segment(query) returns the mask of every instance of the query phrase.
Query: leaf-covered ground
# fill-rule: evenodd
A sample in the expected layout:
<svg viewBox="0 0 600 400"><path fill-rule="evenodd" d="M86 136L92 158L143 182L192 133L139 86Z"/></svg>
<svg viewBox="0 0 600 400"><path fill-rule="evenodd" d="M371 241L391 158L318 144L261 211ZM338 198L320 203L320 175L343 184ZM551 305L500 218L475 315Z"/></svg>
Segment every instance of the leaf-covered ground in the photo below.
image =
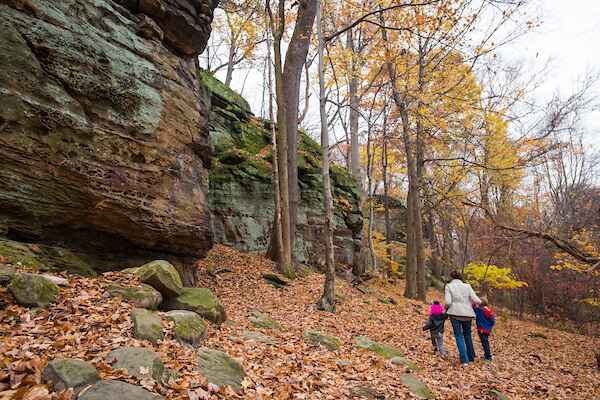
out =
<svg viewBox="0 0 600 400"><path fill-rule="evenodd" d="M47 361L57 357L75 357L93 362L105 379L116 378L139 384L171 399L245 398L250 399L350 399L367 392L380 399L414 399L400 378L407 368L394 365L378 355L355 347L355 337L361 335L395 347L420 368L413 375L429 386L438 399L492 399L494 389L511 399L600 399L600 373L595 368L594 353L600 346L600 340L549 329L530 323L500 317L492 341L495 359L491 364L479 360L465 368L459 366L449 324L445 336L451 359L443 360L432 354L429 337L420 330L427 313L427 305L401 298L401 288L372 286L370 294L365 294L345 282L338 281L337 291L341 302L335 314L317 311L314 305L321 293L322 275L310 274L281 289L274 288L261 277L262 273L272 271L273 265L260 256L240 253L222 246L216 246L207 259L200 263L204 284L214 290L226 308L229 320L219 327L212 325L205 346L219 348L242 361L247 374L242 393L212 387L196 370L195 352L179 345L173 338L170 325L165 322L166 338L158 347L132 338L131 306L117 298L109 298L105 293L106 286L116 281L133 283L136 278L118 273L110 273L94 279L69 276L69 287L61 288L60 302L45 310L31 310L16 305L5 289L0 287L0 299L6 303L6 308L0 311L0 398L31 399L69 398L69 393L57 394L40 384L40 372ZM104 363L107 352L124 345L147 346L158 352L167 366L178 371L182 378L164 386L150 380L140 381ZM339 337L343 344L336 353L305 342L303 334L309 328ZM258 329L249 322L251 310L260 310L281 323L283 329ZM248 331L258 331L275 339L275 344L266 344L247 338ZM379 300L391 296L398 304L388 304ZM429 299L441 297L432 291ZM482 355L476 338L476 350ZM209 274L205 271L216 271L221 273Z"/></svg>

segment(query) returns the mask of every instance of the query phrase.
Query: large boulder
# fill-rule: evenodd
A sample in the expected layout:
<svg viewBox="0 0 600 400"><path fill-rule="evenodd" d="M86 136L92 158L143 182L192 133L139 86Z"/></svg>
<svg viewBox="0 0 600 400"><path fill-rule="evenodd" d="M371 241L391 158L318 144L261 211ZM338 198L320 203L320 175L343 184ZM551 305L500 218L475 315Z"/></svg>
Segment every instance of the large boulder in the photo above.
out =
<svg viewBox="0 0 600 400"><path fill-rule="evenodd" d="M108 381L101 381L92 386L78 397L78 400L107 400L111 399L144 400L160 400L164 398L157 394L148 391L144 388L120 381L112 380Z"/></svg>
<svg viewBox="0 0 600 400"><path fill-rule="evenodd" d="M50 245L58 245L89 255L93 267L101 272L144 260L168 257L187 272L184 277L186 284L193 283L195 271L191 266L197 257L203 257L212 245L207 207L208 169L210 162L207 100L196 76L195 56L203 50L209 36L213 9L219 2L212 0L101 0L89 1L67 0L35 0L31 1L3 1L0 5L0 189L0 231L21 238Z"/></svg>
<svg viewBox="0 0 600 400"><path fill-rule="evenodd" d="M131 313L131 317L133 322L133 333L135 338L143 340L147 340L154 344L163 339L164 337L161 320L156 314L149 310L138 308L134 308Z"/></svg>
<svg viewBox="0 0 600 400"><path fill-rule="evenodd" d="M203 342L207 335L207 326L203 319L199 315L194 312L185 310L173 310L165 314L166 317L174 322L174 332L178 341L197 347Z"/></svg>
<svg viewBox="0 0 600 400"><path fill-rule="evenodd" d="M139 276L141 281L151 286L161 293L166 298L175 297L179 295L183 286L181 278L177 270L169 262L162 260L156 260L135 269L135 275Z"/></svg>
<svg viewBox="0 0 600 400"><path fill-rule="evenodd" d="M28 273L20 273L13 276L8 287L18 304L26 306L41 307L45 307L57 300L59 293L59 287L50 280L42 276Z"/></svg>
<svg viewBox="0 0 600 400"><path fill-rule="evenodd" d="M114 369L125 369L132 376L140 378L145 378L150 377L159 382L164 372L164 366L159 356L152 351L144 348L128 347L121 347L109 353L106 358L106 361L111 364Z"/></svg>
<svg viewBox="0 0 600 400"><path fill-rule="evenodd" d="M181 291L179 296L169 299L165 302L164 307L169 310L185 310L192 311L204 318L212 322L220 324L226 320L226 314L224 309L219 300L209 288L183 288Z"/></svg>
<svg viewBox="0 0 600 400"><path fill-rule="evenodd" d="M162 301L162 294L151 286L143 284L138 287L130 287L112 284L108 286L107 290L110 295L114 297L120 297L137 307L156 310Z"/></svg>
<svg viewBox="0 0 600 400"><path fill-rule="evenodd" d="M86 386L98 382L100 378L96 368L91 364L82 360L76 359L56 359L48 363L43 372L43 377L44 381L52 383L55 391L59 392L69 388L73 388L75 395Z"/></svg>
<svg viewBox="0 0 600 400"><path fill-rule="evenodd" d="M213 350L205 349L198 352L198 367L200 371L206 378L209 382L218 386L228 386L237 391L241 390L241 385L245 375L244 369L240 363L232 358L227 354L218 350Z"/></svg>

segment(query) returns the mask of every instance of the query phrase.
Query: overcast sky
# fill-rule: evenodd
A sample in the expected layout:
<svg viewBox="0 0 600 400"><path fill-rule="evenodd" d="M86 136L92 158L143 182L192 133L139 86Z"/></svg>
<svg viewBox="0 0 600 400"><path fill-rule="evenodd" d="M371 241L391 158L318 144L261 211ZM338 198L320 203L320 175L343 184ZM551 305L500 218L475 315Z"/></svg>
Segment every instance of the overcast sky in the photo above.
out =
<svg viewBox="0 0 600 400"><path fill-rule="evenodd" d="M542 25L518 41L502 49L503 58L525 59L540 66L548 59L552 59L551 66L544 83L537 95L540 103L549 98L558 89L566 96L576 87L577 79L583 76L589 71L600 72L600 0L534 0L535 7L530 10L534 15L541 16ZM234 75L233 88L239 91L249 100L254 112L259 115L264 83L262 74L258 71L237 71ZM588 115L584 122L589 142L600 147L600 110ZM595 92L600 105L600 84ZM318 111L314 95L311 100L315 103L313 108ZM224 73L218 75L222 80Z"/></svg>
<svg viewBox="0 0 600 400"><path fill-rule="evenodd" d="M532 58L536 56L543 60L548 58L552 60L552 67L539 96L549 96L558 88L567 95L572 90L578 78L590 71L600 72L600 0L539 0L539 5L542 15L542 25L532 33L518 43L504 50L518 56L522 56ZM585 126L590 133L589 140L600 146L600 112L593 112L585 121ZM600 87L596 87L595 93L600 101Z"/></svg>

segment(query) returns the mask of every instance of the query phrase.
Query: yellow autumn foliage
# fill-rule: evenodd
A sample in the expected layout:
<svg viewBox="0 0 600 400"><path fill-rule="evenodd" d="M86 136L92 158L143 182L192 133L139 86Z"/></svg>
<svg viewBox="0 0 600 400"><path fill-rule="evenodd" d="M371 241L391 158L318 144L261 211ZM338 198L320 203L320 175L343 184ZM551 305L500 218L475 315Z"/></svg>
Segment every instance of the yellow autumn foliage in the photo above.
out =
<svg viewBox="0 0 600 400"><path fill-rule="evenodd" d="M477 263L472 262L466 266L463 272L467 282L476 287L488 287L498 289L512 289L529 286L526 282L517 280L513 274L511 268L507 268L499 267L493 264Z"/></svg>

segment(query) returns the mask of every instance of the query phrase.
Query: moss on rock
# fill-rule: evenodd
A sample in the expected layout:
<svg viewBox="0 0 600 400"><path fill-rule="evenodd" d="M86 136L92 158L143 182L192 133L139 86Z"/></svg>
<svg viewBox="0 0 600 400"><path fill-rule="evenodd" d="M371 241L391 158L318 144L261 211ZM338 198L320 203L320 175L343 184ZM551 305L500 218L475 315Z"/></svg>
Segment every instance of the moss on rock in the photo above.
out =
<svg viewBox="0 0 600 400"><path fill-rule="evenodd" d="M424 383L419 380L412 374L403 374L399 377L402 383L407 386L412 395L419 399L435 399L435 396L429 388Z"/></svg>
<svg viewBox="0 0 600 400"><path fill-rule="evenodd" d="M43 377L44 381L52 383L55 391L59 392L73 387L75 394L76 394L87 385L93 384L100 380L99 374L94 366L90 363L77 359L56 359L48 363L43 372Z"/></svg>
<svg viewBox="0 0 600 400"><path fill-rule="evenodd" d="M245 376L244 370L241 364L222 351L205 349L198 353L198 368L210 383L220 386L229 386L236 391L240 391L242 382Z"/></svg>
<svg viewBox="0 0 600 400"><path fill-rule="evenodd" d="M175 297L181 292L183 285L179 274L173 265L166 261L162 260L155 260L140 267L133 273L138 276L139 276L141 281L151 286L161 293L165 297Z"/></svg>
<svg viewBox="0 0 600 400"><path fill-rule="evenodd" d="M306 330L303 335L304 339L310 343L323 346L329 350L334 351L338 350L341 346L341 340L334 336L325 334L321 332L316 331Z"/></svg>
<svg viewBox="0 0 600 400"><path fill-rule="evenodd" d="M181 342L189 344L195 347L200 345L203 342L207 335L207 325L199 315L194 312L185 310L173 310L165 314L167 318L174 322L174 330L176 338Z"/></svg>
<svg viewBox="0 0 600 400"><path fill-rule="evenodd" d="M212 322L220 324L226 320L226 315L225 310L218 299L210 289L206 288L186 288L181 289L179 296L169 299L165 304L165 308L169 310L184 310L191 311Z"/></svg>
<svg viewBox="0 0 600 400"><path fill-rule="evenodd" d="M160 318L154 312L141 308L134 308L131 313L131 317L133 322L133 332L136 339L147 340L154 344L156 344L164 338L164 334Z"/></svg>
<svg viewBox="0 0 600 400"><path fill-rule="evenodd" d="M151 286L144 284L140 285L140 287L129 287L111 284L107 289L109 294L114 297L118 296L129 302L135 306L154 310L158 308L162 301L162 295L155 289Z"/></svg>
<svg viewBox="0 0 600 400"><path fill-rule="evenodd" d="M268 315L257 310L251 310L249 320L252 325L258 328L281 330L283 329L282 325L277 321L273 319Z"/></svg>
<svg viewBox="0 0 600 400"><path fill-rule="evenodd" d="M370 351L375 353L381 356L386 359L394 359L396 364L402 364L410 370L416 370L418 369L416 365L407 359L401 351L395 348L388 345L376 342L365 336L358 336L355 338L356 342L356 347Z"/></svg>
<svg viewBox="0 0 600 400"><path fill-rule="evenodd" d="M57 300L59 293L59 287L51 281L43 276L26 273L20 273L13 276L8 288L19 304L26 306L45 307Z"/></svg>

